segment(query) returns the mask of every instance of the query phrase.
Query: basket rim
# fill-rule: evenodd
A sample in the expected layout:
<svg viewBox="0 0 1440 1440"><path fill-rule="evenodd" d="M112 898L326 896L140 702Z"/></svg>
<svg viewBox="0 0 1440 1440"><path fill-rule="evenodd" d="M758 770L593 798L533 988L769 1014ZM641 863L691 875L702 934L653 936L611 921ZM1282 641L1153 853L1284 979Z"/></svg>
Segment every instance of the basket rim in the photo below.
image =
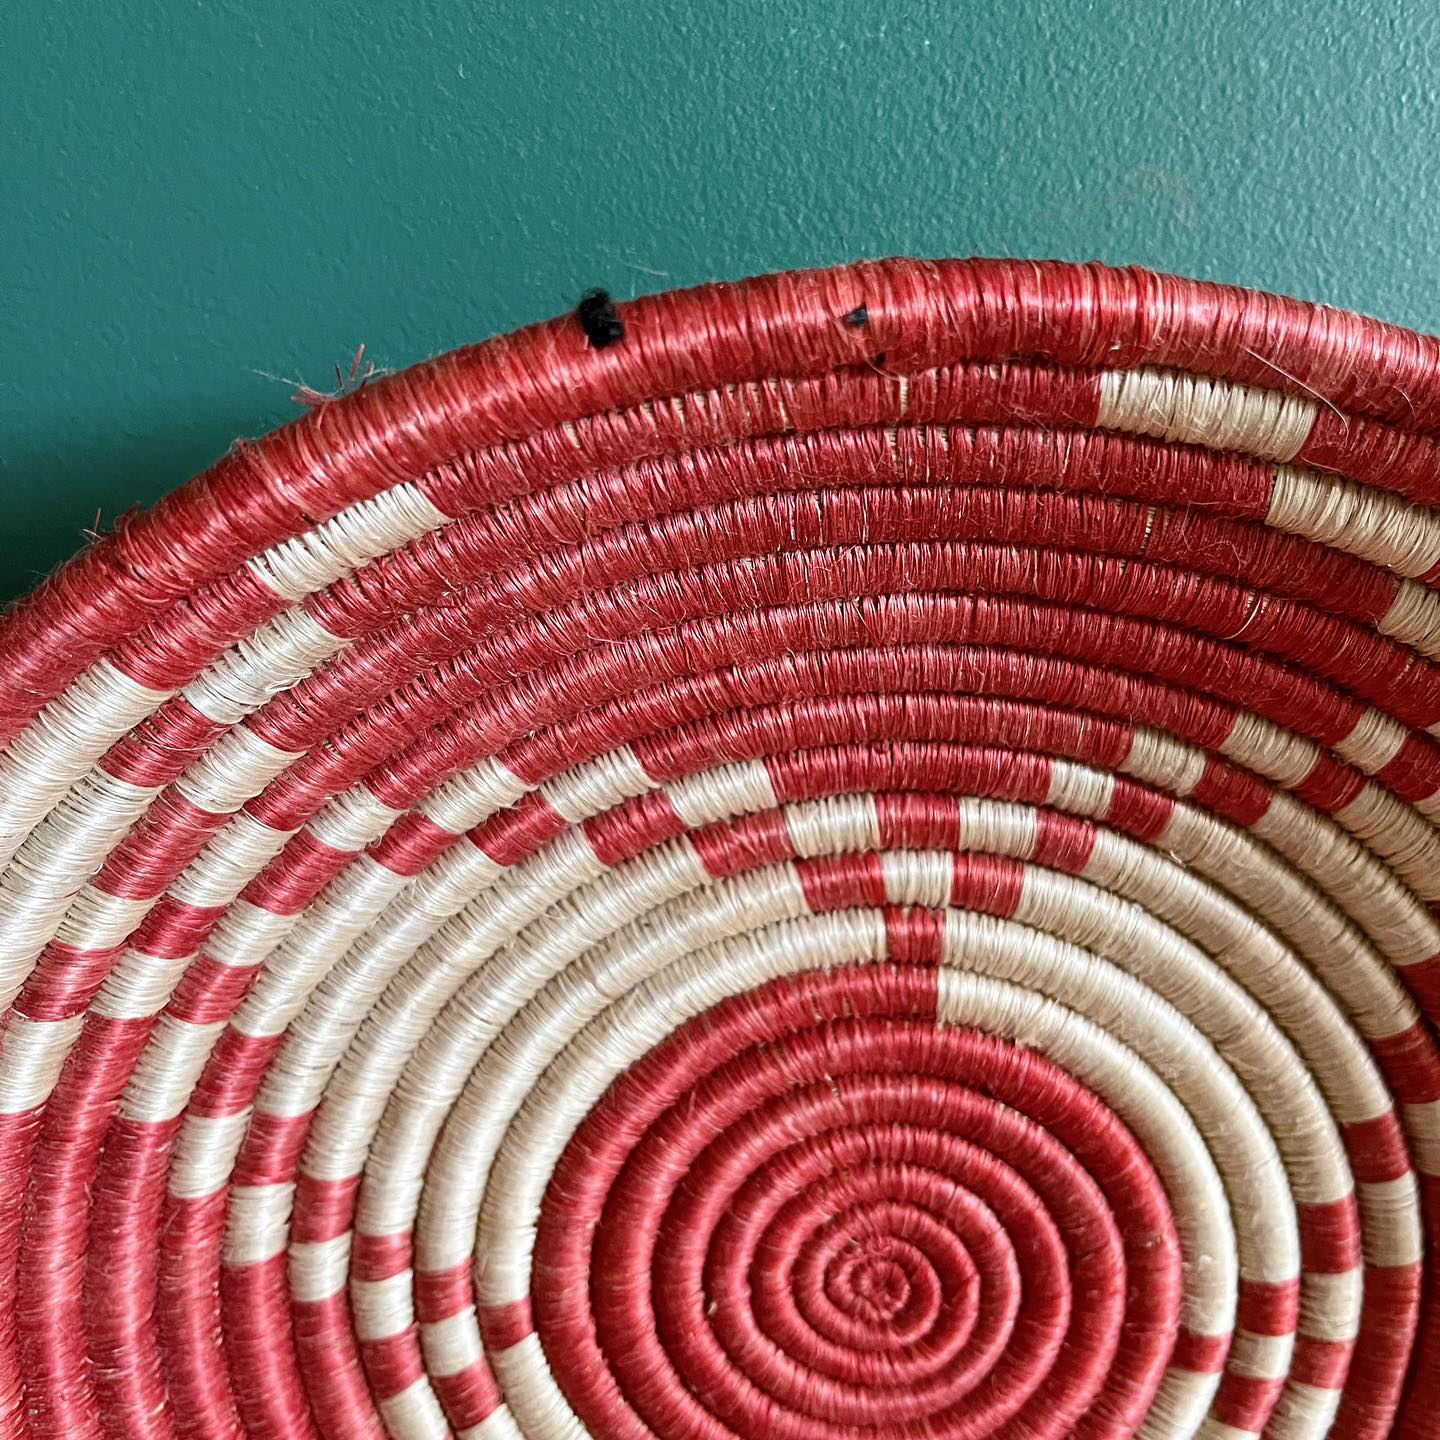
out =
<svg viewBox="0 0 1440 1440"><path fill-rule="evenodd" d="M120 616L149 615L262 548L469 449L515 440L538 429L695 390L810 376L883 361L886 373L904 373L946 362L1033 358L1092 369L1158 366L1275 391L1426 436L1440 435L1440 338L1319 303L1146 269L1064 261L978 258L926 260L898 257L707 283L615 303L626 342L595 347L572 312L454 349L324 402L257 439L237 441L227 454L151 506L123 516L116 529L74 556L0 616L0 708L39 709L33 676L16 677L11 661L36 647L64 649L73 659L51 674L42 699L50 699L125 631Z"/></svg>

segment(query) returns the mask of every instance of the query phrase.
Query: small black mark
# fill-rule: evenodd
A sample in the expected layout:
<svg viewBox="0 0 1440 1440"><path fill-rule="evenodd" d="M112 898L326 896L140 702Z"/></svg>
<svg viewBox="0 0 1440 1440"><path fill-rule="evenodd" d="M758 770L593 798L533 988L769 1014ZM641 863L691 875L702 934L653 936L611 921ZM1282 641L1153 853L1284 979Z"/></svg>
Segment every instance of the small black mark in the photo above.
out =
<svg viewBox="0 0 1440 1440"><path fill-rule="evenodd" d="M844 320L847 325L856 328L866 326L869 322L868 307L863 303L845 315Z"/></svg>
<svg viewBox="0 0 1440 1440"><path fill-rule="evenodd" d="M603 349L622 340L625 334L624 324L618 314L609 292L602 288L595 288L585 293L578 304L576 314L590 344L594 349Z"/></svg>

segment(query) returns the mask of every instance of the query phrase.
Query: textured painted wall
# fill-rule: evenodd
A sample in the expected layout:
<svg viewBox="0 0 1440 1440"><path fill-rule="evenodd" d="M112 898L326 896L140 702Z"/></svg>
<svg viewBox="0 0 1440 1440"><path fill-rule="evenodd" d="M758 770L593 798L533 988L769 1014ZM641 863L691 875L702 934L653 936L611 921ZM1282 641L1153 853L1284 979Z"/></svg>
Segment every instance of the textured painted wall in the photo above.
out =
<svg viewBox="0 0 1440 1440"><path fill-rule="evenodd" d="M243 433L259 433L292 414L290 377L321 386L361 342L388 367L569 307L584 287L604 282L620 296L717 277L891 253L1007 253L1128 261L1328 300L1424 328L1440 328L1440 199L1434 179L1440 103L1440 14L1432 5L1323 0L1308 4L933 0L675 0L523 5L490 0L313 0L9 0L1 26L0 477L6 498L0 598L17 593L79 544L83 528L169 489Z"/></svg>

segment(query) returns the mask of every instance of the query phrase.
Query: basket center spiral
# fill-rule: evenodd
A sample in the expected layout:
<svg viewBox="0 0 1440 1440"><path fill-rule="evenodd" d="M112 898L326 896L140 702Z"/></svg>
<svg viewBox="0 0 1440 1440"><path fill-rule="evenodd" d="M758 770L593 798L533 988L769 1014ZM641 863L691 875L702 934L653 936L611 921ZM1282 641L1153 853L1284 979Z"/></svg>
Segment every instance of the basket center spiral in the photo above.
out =
<svg viewBox="0 0 1440 1440"><path fill-rule="evenodd" d="M1142 272L1027 262L894 260L586 308L379 381L230 456L61 570L0 622L0 1440L354 1440L1181 1440L1432 1440L1440 1366L1440 834L1440 342L1335 310Z"/></svg>
<svg viewBox="0 0 1440 1440"><path fill-rule="evenodd" d="M932 1025L904 1013L929 989L923 975L908 976L904 993L879 998L864 971L838 970L828 984L775 982L749 1003L777 1019L797 999L827 1017L819 1028L773 1033L701 1076L701 1030L726 1018L706 1013L637 1067L640 1090L619 1082L572 1139L550 1185L536 1250L567 1261L551 1291L535 1298L536 1327L557 1379L592 1433L614 1433L630 1409L657 1434L682 1434L713 1416L741 1435L764 1423L787 1435L836 1435L873 1425L901 1434L991 1434L1007 1420L1080 1414L1099 1394L1139 1419L1160 1382L1165 1340L1173 1339L1179 1256L1163 1193L1135 1143L1102 1104L1036 1058L959 1030L942 1040ZM1091 1161L1135 1166L1134 1182L1105 1191L1056 1135L1016 1106L1059 1099L1071 1139ZM1125 1316L1126 1266L1169 1279L1169 1312L1156 1315L1148 1295ZM852 1019L857 994L885 1007ZM574 1284L570 1258L589 1267L588 1288Z"/></svg>

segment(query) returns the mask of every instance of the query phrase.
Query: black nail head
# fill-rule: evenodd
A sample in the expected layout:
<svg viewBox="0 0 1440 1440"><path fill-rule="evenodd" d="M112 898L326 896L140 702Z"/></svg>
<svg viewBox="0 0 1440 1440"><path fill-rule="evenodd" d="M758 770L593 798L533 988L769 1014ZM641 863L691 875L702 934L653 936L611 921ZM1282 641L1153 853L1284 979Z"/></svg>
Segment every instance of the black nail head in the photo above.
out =
<svg viewBox="0 0 1440 1440"><path fill-rule="evenodd" d="M576 313L587 338L593 348L602 349L623 340L625 332L624 325L608 292L602 288L596 288L585 293L579 302Z"/></svg>
<svg viewBox="0 0 1440 1440"><path fill-rule="evenodd" d="M865 304L861 304L844 316L845 323L852 327L858 328L867 325L869 321L868 309Z"/></svg>

